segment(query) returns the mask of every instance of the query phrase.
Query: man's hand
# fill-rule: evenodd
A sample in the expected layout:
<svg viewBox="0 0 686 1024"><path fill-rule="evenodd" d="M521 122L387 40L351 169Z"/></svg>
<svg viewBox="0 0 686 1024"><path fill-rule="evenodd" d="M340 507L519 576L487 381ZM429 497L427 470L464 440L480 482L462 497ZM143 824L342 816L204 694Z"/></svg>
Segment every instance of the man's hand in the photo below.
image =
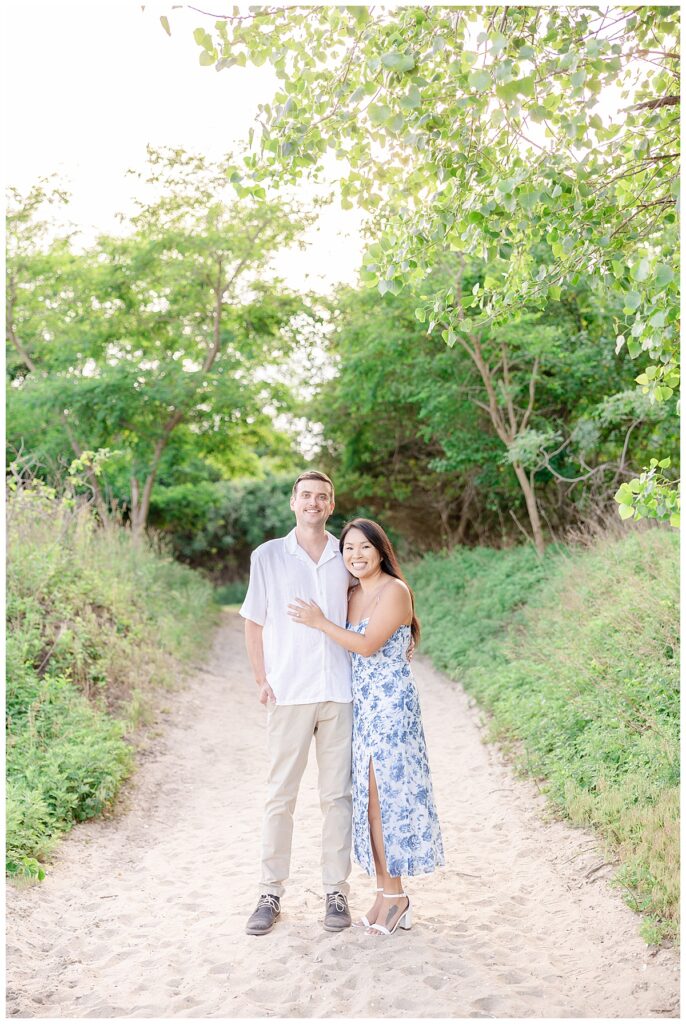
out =
<svg viewBox="0 0 686 1024"><path fill-rule="evenodd" d="M264 705L270 703L275 703L276 699L272 689L268 682L265 682L260 685L259 696L259 702Z"/></svg>

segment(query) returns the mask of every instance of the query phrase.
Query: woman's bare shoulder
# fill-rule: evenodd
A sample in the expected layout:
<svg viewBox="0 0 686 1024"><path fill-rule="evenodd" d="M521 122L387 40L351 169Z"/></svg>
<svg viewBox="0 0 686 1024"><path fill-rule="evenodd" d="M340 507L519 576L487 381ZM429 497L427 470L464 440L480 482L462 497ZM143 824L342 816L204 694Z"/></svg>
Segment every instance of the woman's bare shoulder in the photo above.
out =
<svg viewBox="0 0 686 1024"><path fill-rule="evenodd" d="M390 600L395 601L399 601L405 598L410 599L410 592L409 588L405 582L395 577L390 577L388 583L384 586L381 598L385 597Z"/></svg>

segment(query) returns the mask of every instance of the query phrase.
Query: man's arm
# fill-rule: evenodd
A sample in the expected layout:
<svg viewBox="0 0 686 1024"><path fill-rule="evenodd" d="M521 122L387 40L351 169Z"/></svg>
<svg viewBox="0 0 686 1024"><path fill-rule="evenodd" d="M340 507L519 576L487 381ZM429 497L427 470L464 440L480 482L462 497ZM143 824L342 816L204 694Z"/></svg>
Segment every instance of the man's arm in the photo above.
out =
<svg viewBox="0 0 686 1024"><path fill-rule="evenodd" d="M263 626L251 620L246 618L245 623L245 639L248 656L254 675L256 684L259 688L259 702L266 705L269 701L275 702L275 696L267 680L264 662L263 639Z"/></svg>

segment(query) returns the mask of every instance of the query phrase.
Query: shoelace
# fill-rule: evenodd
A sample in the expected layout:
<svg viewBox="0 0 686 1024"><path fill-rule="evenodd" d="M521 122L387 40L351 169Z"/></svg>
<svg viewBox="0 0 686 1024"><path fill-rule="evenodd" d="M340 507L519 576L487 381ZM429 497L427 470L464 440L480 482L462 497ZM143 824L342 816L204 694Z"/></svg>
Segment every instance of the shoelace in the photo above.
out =
<svg viewBox="0 0 686 1024"><path fill-rule="evenodd" d="M279 903L278 898L270 894L263 894L258 901L258 909L262 907L268 907L276 913L279 909Z"/></svg>
<svg viewBox="0 0 686 1024"><path fill-rule="evenodd" d="M344 912L347 908L346 897L340 893L327 894L327 906L333 904L338 912Z"/></svg>

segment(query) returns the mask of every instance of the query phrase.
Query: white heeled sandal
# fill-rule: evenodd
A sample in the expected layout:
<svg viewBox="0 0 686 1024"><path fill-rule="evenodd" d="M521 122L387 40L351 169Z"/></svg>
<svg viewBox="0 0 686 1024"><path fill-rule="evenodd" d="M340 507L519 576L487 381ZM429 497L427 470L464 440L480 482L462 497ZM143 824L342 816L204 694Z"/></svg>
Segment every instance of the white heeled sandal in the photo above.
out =
<svg viewBox="0 0 686 1024"><path fill-rule="evenodd" d="M354 923L352 927L367 929L373 926L371 924L368 920L366 915L363 915L359 921ZM383 892L383 887L376 887L376 893Z"/></svg>
<svg viewBox="0 0 686 1024"><path fill-rule="evenodd" d="M388 936L393 934L399 926L405 930L411 929L412 919L411 908L409 896L405 892L397 893L387 893L383 892L383 898L396 898L403 897L408 899L408 905L404 913L398 918L393 926L390 930L384 926L375 923L369 926L370 928Z"/></svg>

